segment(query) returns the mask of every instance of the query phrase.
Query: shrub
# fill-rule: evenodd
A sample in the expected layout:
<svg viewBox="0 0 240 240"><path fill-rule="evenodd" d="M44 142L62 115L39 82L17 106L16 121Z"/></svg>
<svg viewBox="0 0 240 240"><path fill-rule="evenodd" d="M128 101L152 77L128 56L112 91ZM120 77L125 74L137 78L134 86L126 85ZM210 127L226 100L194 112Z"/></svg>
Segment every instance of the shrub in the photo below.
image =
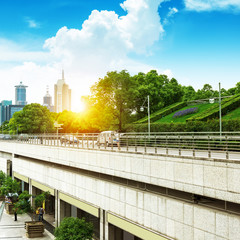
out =
<svg viewBox="0 0 240 240"><path fill-rule="evenodd" d="M80 240L78 239L85 240L91 240L93 237L93 224L91 223L86 222L84 218L81 219L72 217L67 217L69 218L64 218L59 227L55 229L54 236L55 234L56 240Z"/></svg>
<svg viewBox="0 0 240 240"><path fill-rule="evenodd" d="M151 132L218 132L219 130L219 120L217 119L211 119L213 120L203 121L191 121L184 123L152 123L151 126ZM222 120L222 130L225 131L240 131L240 120L238 119L234 119L232 120ZM147 132L148 130L148 124L127 124L125 128L126 133L127 132Z"/></svg>

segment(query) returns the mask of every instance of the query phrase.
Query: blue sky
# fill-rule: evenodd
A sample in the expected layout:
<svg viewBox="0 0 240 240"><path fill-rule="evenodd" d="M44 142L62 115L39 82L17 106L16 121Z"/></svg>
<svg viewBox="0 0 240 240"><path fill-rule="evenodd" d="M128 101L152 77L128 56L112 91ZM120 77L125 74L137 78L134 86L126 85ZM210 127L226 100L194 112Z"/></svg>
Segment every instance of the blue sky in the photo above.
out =
<svg viewBox="0 0 240 240"><path fill-rule="evenodd" d="M61 69L64 68L66 80L73 90L73 101L76 106L72 110L77 110L77 105L81 95L89 94L89 88L99 77L103 77L107 71L127 69L131 74L157 69L159 73L163 73L176 78L181 85L192 85L196 90L206 83L211 84L216 90L220 81L224 88L234 87L240 80L240 0L133 0L112 0L104 1L92 0L88 1L78 0L30 0L12 0L8 1L0 0L0 69L1 79L0 100L7 99L14 99L14 85L21 81L28 86L28 102L41 102L47 85L49 85L51 94L53 95L53 86L61 75Z"/></svg>

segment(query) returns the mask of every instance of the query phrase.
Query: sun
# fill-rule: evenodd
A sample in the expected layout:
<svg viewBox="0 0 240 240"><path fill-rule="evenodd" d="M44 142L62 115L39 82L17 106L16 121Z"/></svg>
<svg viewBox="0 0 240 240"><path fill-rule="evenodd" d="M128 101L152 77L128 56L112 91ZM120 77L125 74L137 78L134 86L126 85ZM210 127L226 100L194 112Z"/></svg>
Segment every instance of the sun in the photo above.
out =
<svg viewBox="0 0 240 240"><path fill-rule="evenodd" d="M80 101L75 102L75 103L72 107L72 111L75 112L82 112L86 110L86 106L85 103L80 100Z"/></svg>

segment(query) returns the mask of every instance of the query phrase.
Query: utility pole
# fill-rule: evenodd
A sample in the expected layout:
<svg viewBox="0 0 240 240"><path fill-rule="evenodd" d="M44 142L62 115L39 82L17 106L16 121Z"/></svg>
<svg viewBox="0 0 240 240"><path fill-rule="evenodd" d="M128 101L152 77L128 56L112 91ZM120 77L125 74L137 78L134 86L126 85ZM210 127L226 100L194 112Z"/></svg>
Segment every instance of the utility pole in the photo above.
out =
<svg viewBox="0 0 240 240"><path fill-rule="evenodd" d="M149 95L147 96L148 100L148 132L150 138L150 106Z"/></svg>
<svg viewBox="0 0 240 240"><path fill-rule="evenodd" d="M221 84L219 81L219 124L220 138L222 135L222 122L221 117L222 119L221 106Z"/></svg>

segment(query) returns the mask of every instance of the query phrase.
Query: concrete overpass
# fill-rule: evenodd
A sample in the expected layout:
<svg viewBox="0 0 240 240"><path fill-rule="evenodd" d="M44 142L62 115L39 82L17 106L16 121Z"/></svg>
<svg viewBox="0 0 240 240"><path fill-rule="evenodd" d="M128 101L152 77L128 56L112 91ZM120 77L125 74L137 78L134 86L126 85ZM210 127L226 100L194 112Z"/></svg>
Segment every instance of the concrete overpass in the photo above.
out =
<svg viewBox="0 0 240 240"><path fill-rule="evenodd" d="M94 223L96 239L107 240L132 240L145 239L152 240L173 239L186 240L205 239L218 240L228 239L232 240L240 239L240 173L239 154L235 148L230 151L211 151L209 156L209 149L165 148L158 146L156 152L156 146L138 146L139 151L135 151L137 146L125 145L121 148L104 146L100 148L92 145L84 148L85 140L82 141L82 146L72 144L61 146L57 139L49 138L40 141L33 136L32 140L22 141L0 141L0 170L6 172L22 182L22 188L28 190L34 195L43 190L49 190L52 196L47 211L53 214L56 227L65 216L85 217ZM238 139L231 142L237 146Z"/></svg>

